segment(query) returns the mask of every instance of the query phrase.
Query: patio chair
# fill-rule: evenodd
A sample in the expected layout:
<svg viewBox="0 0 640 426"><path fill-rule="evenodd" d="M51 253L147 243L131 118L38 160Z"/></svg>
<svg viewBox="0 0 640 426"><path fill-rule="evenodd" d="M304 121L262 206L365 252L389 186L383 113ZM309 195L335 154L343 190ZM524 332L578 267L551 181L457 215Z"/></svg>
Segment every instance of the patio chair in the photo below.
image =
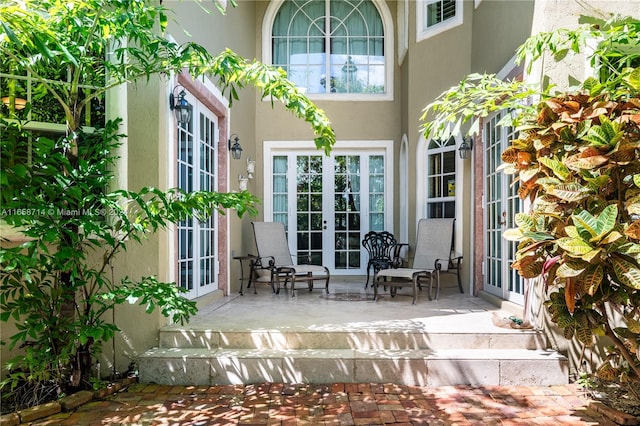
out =
<svg viewBox="0 0 640 426"><path fill-rule="evenodd" d="M317 280L325 280L325 292L329 294L329 283L330 275L329 270L325 266L306 264L294 264L289 249L287 238L283 224L279 222L252 222L258 257L254 263L255 272L260 268L268 270L270 274L270 283L275 294L280 292L280 280L283 279L285 290L287 282L291 281L291 294L295 297L295 281L306 281L310 292L313 288L313 282Z"/></svg>
<svg viewBox="0 0 640 426"><path fill-rule="evenodd" d="M365 285L365 290L369 283L371 270L373 269L373 275L377 274L381 269L394 268L399 267L401 262L400 255L400 250L405 244L399 244L393 234L387 231L371 231L367 233L362 241L362 245L366 250L368 254L367 273L367 279Z"/></svg>
<svg viewBox="0 0 640 426"><path fill-rule="evenodd" d="M421 219L418 223L415 252L411 268L383 269L378 272L374 278L373 284L374 292L374 299L378 301L378 285L389 286L391 297L395 296L397 287L412 287L413 304L417 303L417 290L428 281L428 298L432 301L432 287L435 280L435 300L439 297L440 283L440 271L447 271L450 265L451 249L451 244L454 227L454 219Z"/></svg>

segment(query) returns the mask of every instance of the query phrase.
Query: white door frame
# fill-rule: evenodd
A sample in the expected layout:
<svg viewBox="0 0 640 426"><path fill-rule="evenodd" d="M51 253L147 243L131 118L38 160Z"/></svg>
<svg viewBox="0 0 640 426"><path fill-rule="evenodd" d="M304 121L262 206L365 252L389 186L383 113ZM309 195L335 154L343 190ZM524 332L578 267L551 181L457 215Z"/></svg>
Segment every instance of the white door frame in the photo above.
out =
<svg viewBox="0 0 640 426"><path fill-rule="evenodd" d="M514 137L513 130L508 128L495 126L504 112L499 112L488 117L485 121L485 130L483 134L483 156L485 175L483 179L483 230L484 236L482 269L484 291L519 305L524 305L524 280L511 266L515 257L516 243L502 238L502 232L514 226L514 218L516 213L524 211L525 203L517 196L517 187L511 185L514 176L496 170L501 163L501 154L508 146L510 140ZM499 194L492 198L493 193Z"/></svg>
<svg viewBox="0 0 640 426"><path fill-rule="evenodd" d="M271 158L275 155L296 153L318 155L324 155L322 151L318 151L314 141L265 141L263 147L263 166L264 221L273 221L273 206L272 202L273 184L271 177L273 173ZM394 174L393 151L393 140L358 140L356 141L337 141L333 147L331 155L348 155L352 154L365 155L369 152L373 153L380 152L384 157L385 179L384 185L385 189L384 206L393 206L393 178ZM362 274L366 267L365 253L361 247L361 270L341 269L334 273L347 275L352 274ZM393 232L393 208L389 208L385 213L384 228ZM327 224L327 234L335 235L334 224ZM368 221L368 217L360 223L363 234L367 232L366 225ZM327 180L330 174L325 174L322 179L327 187L333 187ZM325 265L331 269L334 264L333 259ZM333 194L325 194L323 199L328 200L328 196L333 197ZM361 175L365 176L366 171L361 170ZM295 210L295 206L289 206L290 210ZM294 245L290 237L289 244ZM332 199L330 205L334 205Z"/></svg>
<svg viewBox="0 0 640 426"><path fill-rule="evenodd" d="M187 128L191 132L188 136L193 142L191 163L193 167L192 184L198 185L192 190L200 190L205 189L217 192L219 183L218 162L219 127L220 127L219 117L211 111L192 94L187 92L189 101L193 106L193 117ZM192 248L191 265L192 272L191 277L193 287L184 294L189 299L195 299L218 289L219 273L219 248L218 239L219 227L218 214L214 211L208 221L208 228L205 228L193 218L191 228L192 232L191 239ZM201 137L204 133L200 127L200 115L205 117L207 122L213 124L213 128L208 136L210 139L207 143L212 150L210 161L212 169L208 171L213 180L213 188L201 188L201 148ZM180 238L183 227L176 225L176 250L175 254L178 264L176 271L176 280L181 286L180 251ZM212 228L213 233L209 248L209 254L202 255L201 251L203 247L202 232ZM203 262L211 278L209 282L202 285L201 280L203 273ZM174 167L179 168L179 151L176 147L176 157L174 161ZM179 144L184 127L177 129L178 135L175 141ZM175 170L178 185L180 181L180 170Z"/></svg>

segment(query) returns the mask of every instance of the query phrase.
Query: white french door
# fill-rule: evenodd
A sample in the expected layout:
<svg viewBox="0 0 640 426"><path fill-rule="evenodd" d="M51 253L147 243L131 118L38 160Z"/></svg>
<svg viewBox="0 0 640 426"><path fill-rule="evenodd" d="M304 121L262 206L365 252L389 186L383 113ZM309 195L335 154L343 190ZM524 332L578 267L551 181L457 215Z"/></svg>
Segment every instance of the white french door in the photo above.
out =
<svg viewBox="0 0 640 426"><path fill-rule="evenodd" d="M218 140L218 118L200 103L195 101L192 120L188 123L179 125L177 135L177 171L178 187L186 192L199 191L217 191L217 156L215 150ZM217 232L216 225L218 216L214 213L211 217L202 222L192 218L181 222L177 225L178 237L177 251L178 259L178 284L187 290L186 297L192 299L217 289L218 261Z"/></svg>
<svg viewBox="0 0 640 426"><path fill-rule="evenodd" d="M508 241L502 237L503 231L514 226L514 218L516 213L523 211L523 203L517 195L518 186L513 184L513 175L505 174L497 170L501 163L501 154L508 146L510 140L514 137L512 128L496 126L505 112L501 112L486 120L484 132L484 206L484 260L483 264L484 290L504 299L520 304L524 304L524 281L511 266L515 259L516 243Z"/></svg>
<svg viewBox="0 0 640 426"><path fill-rule="evenodd" d="M361 244L364 235L370 230L393 230L391 179L391 143L367 141L366 147L378 144L379 148L362 149L344 144L336 146L329 157L314 149L301 149L281 148L279 143L265 143L265 220L285 223L290 249L296 263L303 263L309 258L313 264L320 264L329 268L332 274L347 275L360 275L366 273L366 254Z"/></svg>

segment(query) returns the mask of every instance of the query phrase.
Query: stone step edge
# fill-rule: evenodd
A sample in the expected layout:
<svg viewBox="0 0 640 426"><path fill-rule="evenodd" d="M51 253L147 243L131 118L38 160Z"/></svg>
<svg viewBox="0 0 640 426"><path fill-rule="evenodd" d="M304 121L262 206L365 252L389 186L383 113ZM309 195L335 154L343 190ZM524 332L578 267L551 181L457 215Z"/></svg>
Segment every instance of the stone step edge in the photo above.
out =
<svg viewBox="0 0 640 426"><path fill-rule="evenodd" d="M360 350L344 349L310 350L306 349L294 350L216 349L218 350L156 348L145 353L138 359L141 380L163 384L183 384L196 382L201 385L212 384L230 384L269 380L274 381L297 381L313 383L324 380L358 383L371 382L397 382L401 384L427 386L461 384L493 385L516 384L566 384L568 380L568 358L552 350L388 350Z"/></svg>
<svg viewBox="0 0 640 426"><path fill-rule="evenodd" d="M203 348L152 348L141 355L140 358L232 358L240 359L271 358L304 358L315 359L324 358L333 359L337 358L350 359L423 359L488 360L547 360L556 362L567 360L565 356L551 349L445 349L441 350L421 349L374 349L370 350L356 349L244 349L222 348L209 349Z"/></svg>
<svg viewBox="0 0 640 426"><path fill-rule="evenodd" d="M161 328L158 333L216 334L224 333L235 334L277 334L281 335L292 334L315 334L319 333L326 334L376 334L391 335L395 334L402 335L422 334L427 335L507 335L527 335L531 334L536 335L540 334L544 335L544 330L537 328L522 329L497 327L491 330L451 329L439 329L435 330L421 329L416 328L412 329L384 328L367 328L355 329L352 327L315 330L311 330L307 327L288 327L284 329L273 328L255 329L215 328L208 327L167 325Z"/></svg>
<svg viewBox="0 0 640 426"><path fill-rule="evenodd" d="M291 349L430 349L525 349L531 350L548 348L548 342L545 334L536 332L502 333L463 333L393 332L385 333L375 332L297 332L293 331L283 332L251 331L211 332L164 331L160 333L158 346L162 348L200 348L213 350L219 348L266 349L282 350Z"/></svg>

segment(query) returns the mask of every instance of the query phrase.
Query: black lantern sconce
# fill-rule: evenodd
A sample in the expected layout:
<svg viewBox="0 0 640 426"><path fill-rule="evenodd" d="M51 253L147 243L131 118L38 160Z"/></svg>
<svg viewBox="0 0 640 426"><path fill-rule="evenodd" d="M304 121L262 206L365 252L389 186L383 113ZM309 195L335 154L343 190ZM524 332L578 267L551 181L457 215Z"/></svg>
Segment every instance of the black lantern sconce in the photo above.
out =
<svg viewBox="0 0 640 426"><path fill-rule="evenodd" d="M462 142L458 149L460 158L464 160L468 159L472 150L473 146L473 142L472 138L468 137L464 137Z"/></svg>
<svg viewBox="0 0 640 426"><path fill-rule="evenodd" d="M187 124L191 121L193 110L193 106L185 99L186 93L182 86L178 85L173 90L169 97L169 105L171 110L174 111L178 124ZM174 93L178 87L182 88L178 94L177 101Z"/></svg>
<svg viewBox="0 0 640 426"><path fill-rule="evenodd" d="M232 158L236 160L240 159L243 150L239 142L239 136L233 133L228 141L228 149L231 154Z"/></svg>

